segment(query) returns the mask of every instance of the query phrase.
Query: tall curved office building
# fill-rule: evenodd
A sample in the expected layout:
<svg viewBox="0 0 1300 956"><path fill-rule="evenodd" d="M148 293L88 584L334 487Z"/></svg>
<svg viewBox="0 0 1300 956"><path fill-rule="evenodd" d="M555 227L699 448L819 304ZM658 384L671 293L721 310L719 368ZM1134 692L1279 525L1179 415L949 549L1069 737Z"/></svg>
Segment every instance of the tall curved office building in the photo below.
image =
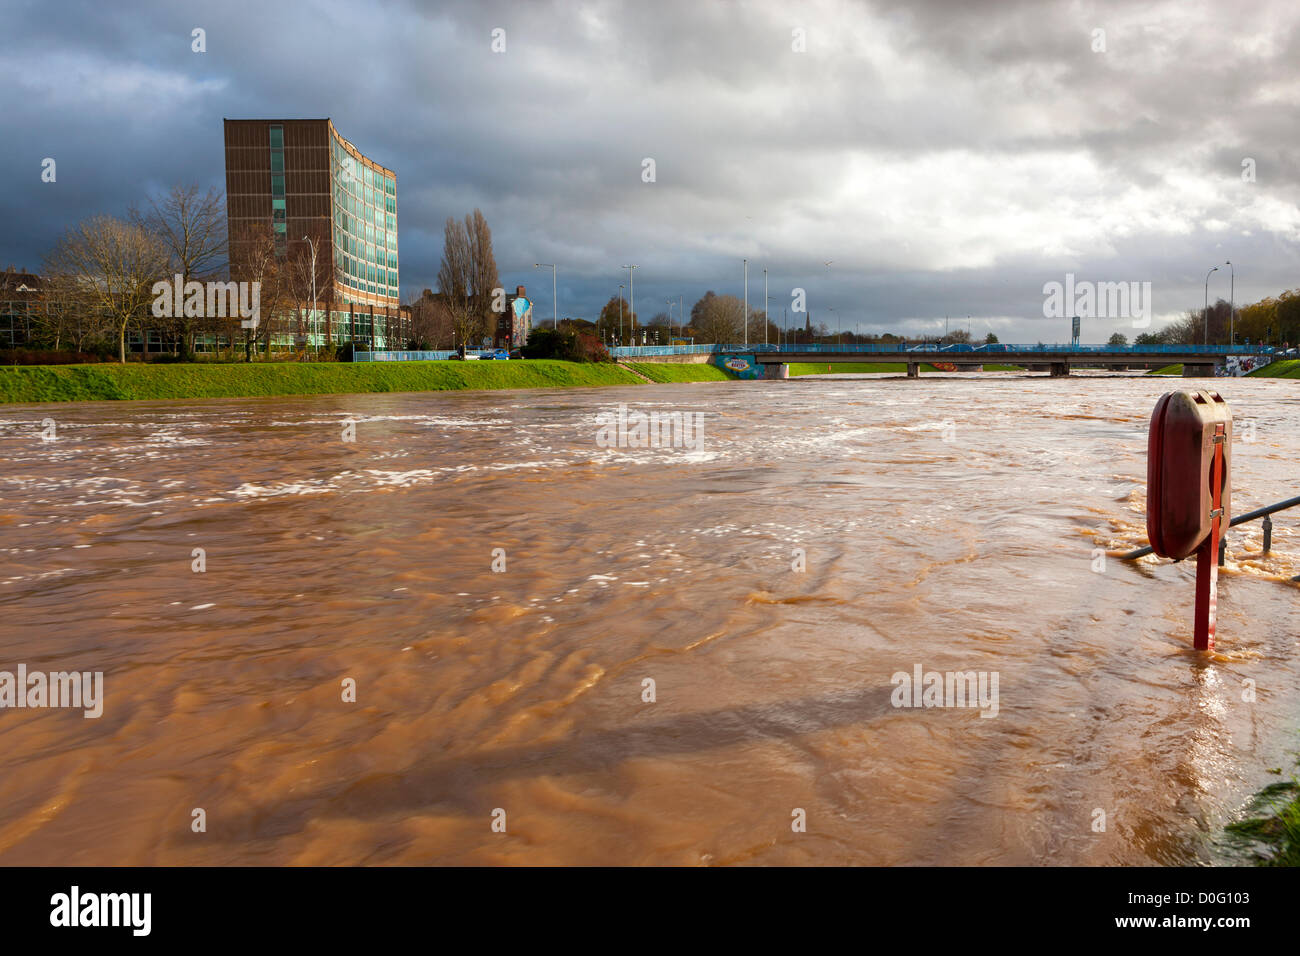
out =
<svg viewBox="0 0 1300 956"><path fill-rule="evenodd" d="M248 245L269 234L273 239L277 256L285 260L311 255L313 245L317 259L317 309L310 314L309 337L327 342L358 341L383 349L399 343L406 316L400 309L395 172L370 159L339 133L329 118L308 120L224 119L228 217L232 278L238 281Z"/></svg>

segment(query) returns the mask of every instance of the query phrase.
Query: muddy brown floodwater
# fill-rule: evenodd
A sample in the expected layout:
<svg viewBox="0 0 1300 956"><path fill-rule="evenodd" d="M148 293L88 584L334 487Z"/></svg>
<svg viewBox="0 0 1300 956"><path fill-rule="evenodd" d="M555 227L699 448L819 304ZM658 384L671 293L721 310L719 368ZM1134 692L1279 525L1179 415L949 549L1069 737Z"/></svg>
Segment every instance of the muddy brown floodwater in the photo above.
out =
<svg viewBox="0 0 1300 956"><path fill-rule="evenodd" d="M0 709L0 864L805 864L1182 864L1225 860L1219 832L1295 750L1300 720L1299 513L1279 515L1271 556L1261 558L1258 522L1233 530L1220 591L1218 653L1191 651L1192 562L1121 562L1114 555L1144 543L1145 438L1149 411L1161 391L1200 383L1109 375L1063 378L952 375L594 389L0 407L0 670L104 672L103 716L66 709ZM1235 511L1297 494L1300 386L1290 381L1216 380L1236 414ZM600 448L595 417L625 402L635 411L703 411L702 448ZM895 707L895 675L922 670L997 678L995 707Z"/></svg>

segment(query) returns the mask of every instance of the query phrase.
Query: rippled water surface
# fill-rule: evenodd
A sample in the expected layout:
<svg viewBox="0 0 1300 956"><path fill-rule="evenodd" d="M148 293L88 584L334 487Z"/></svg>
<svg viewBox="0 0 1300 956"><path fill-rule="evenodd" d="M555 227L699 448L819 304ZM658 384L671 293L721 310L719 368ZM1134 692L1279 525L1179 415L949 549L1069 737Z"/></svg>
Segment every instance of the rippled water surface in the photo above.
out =
<svg viewBox="0 0 1300 956"><path fill-rule="evenodd" d="M1233 530L1220 590L1218 653L1208 658L1190 651L1193 563L1121 562L1114 555L1144 543L1145 437L1149 411L1161 391L1195 383L1104 375L1059 380L992 374L531 391L0 407L0 669L104 671L105 711L97 721L68 710L0 710L0 864L691 863L1184 863L1222 860L1215 835L1300 743L1300 585L1300 513L1279 516L1271 556L1261 557L1259 523ZM1237 416L1233 482L1236 512L1299 493L1300 389L1289 381L1216 380ZM702 449L598 448L596 416L624 402L639 410L704 412ZM999 709L891 707L891 676L916 668L997 674ZM191 831L193 809L206 811L206 833ZM796 808L806 813L807 833L791 831ZM341 700L346 678L356 681L356 703ZM1096 547L1112 555L1094 572Z"/></svg>

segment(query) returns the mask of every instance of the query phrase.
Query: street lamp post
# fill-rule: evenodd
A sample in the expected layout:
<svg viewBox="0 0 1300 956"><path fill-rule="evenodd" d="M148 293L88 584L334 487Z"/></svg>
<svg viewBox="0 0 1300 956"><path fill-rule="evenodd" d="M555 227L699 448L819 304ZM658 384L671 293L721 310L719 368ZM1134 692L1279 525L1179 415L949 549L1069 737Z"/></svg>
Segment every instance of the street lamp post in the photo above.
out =
<svg viewBox="0 0 1300 956"><path fill-rule="evenodd" d="M633 271L638 265L625 265L621 266L629 271L629 288L630 294L629 311L630 313L629 318L633 335L633 341L635 345L635 312L634 275Z"/></svg>
<svg viewBox="0 0 1300 956"><path fill-rule="evenodd" d="M1205 282L1205 307L1203 315L1203 344L1208 345L1208 282L1210 275L1215 271L1219 271L1217 266L1208 271Z"/></svg>
<svg viewBox="0 0 1300 956"><path fill-rule="evenodd" d="M535 268L548 267L552 269L553 275L553 330L558 328L557 284L557 265L551 264L535 263Z"/></svg>
<svg viewBox="0 0 1300 956"><path fill-rule="evenodd" d="M1224 263L1230 266L1230 345L1235 345L1235 269L1230 260Z"/></svg>
<svg viewBox="0 0 1300 956"><path fill-rule="evenodd" d="M747 347L748 341L748 304L747 281L747 258L743 259L744 269L744 311L742 319L743 335L743 344Z"/></svg>
<svg viewBox="0 0 1300 956"><path fill-rule="evenodd" d="M303 239L308 242L311 249L311 276L312 298L312 320L315 321L317 300L316 287L317 251L317 242L304 235Z"/></svg>

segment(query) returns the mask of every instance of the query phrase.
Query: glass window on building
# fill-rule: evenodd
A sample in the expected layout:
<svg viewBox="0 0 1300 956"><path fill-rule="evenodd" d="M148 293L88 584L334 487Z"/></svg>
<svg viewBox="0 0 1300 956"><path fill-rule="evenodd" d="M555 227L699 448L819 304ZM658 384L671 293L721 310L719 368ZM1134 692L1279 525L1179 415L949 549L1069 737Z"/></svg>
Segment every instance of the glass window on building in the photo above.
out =
<svg viewBox="0 0 1300 956"><path fill-rule="evenodd" d="M281 197L285 195L285 175L272 175L271 179L272 193L273 197L277 196Z"/></svg>
<svg viewBox="0 0 1300 956"><path fill-rule="evenodd" d="M270 125L270 145L272 149L283 149L283 127L279 125Z"/></svg>

